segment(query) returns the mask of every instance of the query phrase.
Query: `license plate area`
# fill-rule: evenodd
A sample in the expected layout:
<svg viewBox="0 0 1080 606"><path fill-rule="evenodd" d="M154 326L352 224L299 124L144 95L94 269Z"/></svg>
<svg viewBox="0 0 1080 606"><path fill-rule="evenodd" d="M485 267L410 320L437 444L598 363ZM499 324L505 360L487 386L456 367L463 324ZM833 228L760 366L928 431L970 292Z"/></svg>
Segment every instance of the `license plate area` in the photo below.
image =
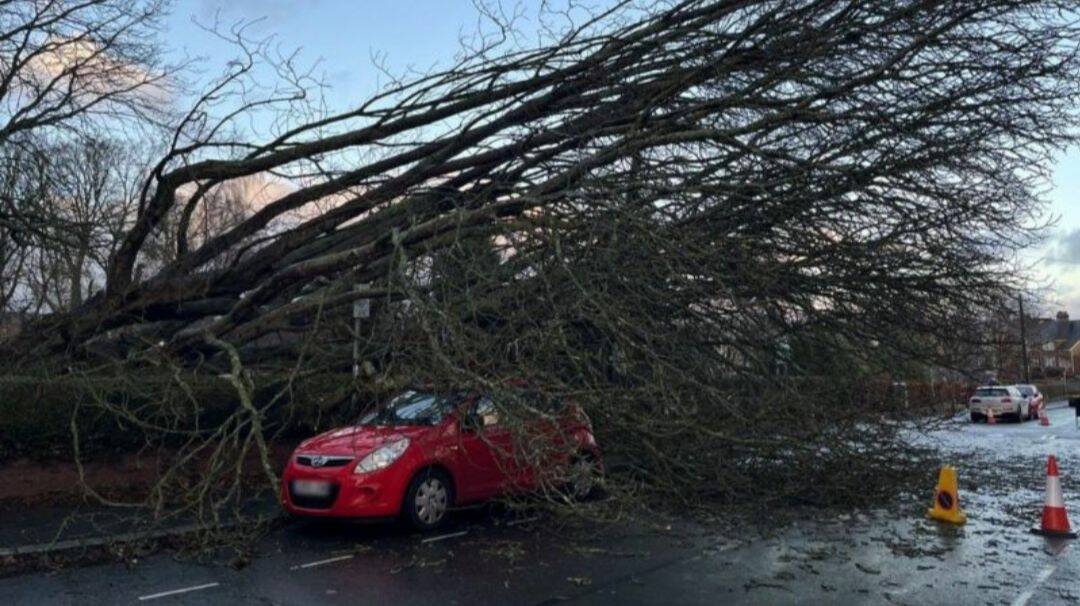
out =
<svg viewBox="0 0 1080 606"><path fill-rule="evenodd" d="M329 481L315 480L294 480L292 483L292 492L296 495L306 497L329 497L332 492L332 485Z"/></svg>

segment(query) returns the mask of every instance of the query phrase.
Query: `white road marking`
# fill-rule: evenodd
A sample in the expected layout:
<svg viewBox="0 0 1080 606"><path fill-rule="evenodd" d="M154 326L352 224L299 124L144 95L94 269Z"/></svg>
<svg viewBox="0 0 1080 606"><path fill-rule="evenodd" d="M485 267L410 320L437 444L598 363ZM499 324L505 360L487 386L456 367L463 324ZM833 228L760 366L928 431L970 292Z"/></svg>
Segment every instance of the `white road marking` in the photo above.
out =
<svg viewBox="0 0 1080 606"><path fill-rule="evenodd" d="M446 539L458 537L466 535L468 531L461 531L459 532L451 533L447 534L423 539L420 543L429 543L439 541Z"/></svg>
<svg viewBox="0 0 1080 606"><path fill-rule="evenodd" d="M506 526L513 526L527 523L539 520L541 516L534 516L529 518L523 519L514 520L507 523Z"/></svg>
<svg viewBox="0 0 1080 606"><path fill-rule="evenodd" d="M1034 589L1030 589L1025 591L1018 595L1016 599L1013 601L1012 606L1026 606L1029 600L1033 597L1034 593Z"/></svg>
<svg viewBox="0 0 1080 606"><path fill-rule="evenodd" d="M219 586L218 582L211 583L179 589L162 592L139 597L138 601L146 601L174 595L187 593Z"/></svg>
<svg viewBox="0 0 1080 606"><path fill-rule="evenodd" d="M1056 568L1052 565L1045 568L1037 575L1032 587L1018 595L1016 599L1012 602L1012 606L1026 606L1029 601L1033 596L1036 589L1052 575Z"/></svg>
<svg viewBox="0 0 1080 606"><path fill-rule="evenodd" d="M294 571L304 569L320 566L345 560L352 559L355 555L349 554L350 555L345 555L307 563L293 566L289 569Z"/></svg>
<svg viewBox="0 0 1080 606"><path fill-rule="evenodd" d="M1056 569L1056 567L1051 565L1042 570L1036 578L1036 585L1039 585L1046 581L1053 573Z"/></svg>

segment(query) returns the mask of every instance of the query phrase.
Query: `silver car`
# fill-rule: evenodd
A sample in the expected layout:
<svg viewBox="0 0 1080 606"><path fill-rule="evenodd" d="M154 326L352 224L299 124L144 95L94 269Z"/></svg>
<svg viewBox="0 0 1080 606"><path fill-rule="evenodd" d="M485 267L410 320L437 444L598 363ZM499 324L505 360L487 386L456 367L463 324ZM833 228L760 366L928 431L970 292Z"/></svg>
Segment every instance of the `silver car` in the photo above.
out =
<svg viewBox="0 0 1080 606"><path fill-rule="evenodd" d="M1010 385L992 385L979 387L969 401L969 410L972 422L987 420L992 410L995 419L1007 416L1019 422L1023 422L1030 415L1030 404L1017 387Z"/></svg>

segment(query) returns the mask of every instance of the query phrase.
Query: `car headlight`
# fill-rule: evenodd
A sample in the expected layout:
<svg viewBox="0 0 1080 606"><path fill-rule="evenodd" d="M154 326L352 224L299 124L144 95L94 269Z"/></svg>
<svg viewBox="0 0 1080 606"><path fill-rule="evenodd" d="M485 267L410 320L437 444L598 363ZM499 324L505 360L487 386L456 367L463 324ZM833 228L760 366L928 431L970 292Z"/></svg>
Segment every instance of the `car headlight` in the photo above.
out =
<svg viewBox="0 0 1080 606"><path fill-rule="evenodd" d="M363 458L355 467L354 473L367 473L379 470L388 466L401 457L410 444L409 438L402 438L400 439L383 445L373 451Z"/></svg>

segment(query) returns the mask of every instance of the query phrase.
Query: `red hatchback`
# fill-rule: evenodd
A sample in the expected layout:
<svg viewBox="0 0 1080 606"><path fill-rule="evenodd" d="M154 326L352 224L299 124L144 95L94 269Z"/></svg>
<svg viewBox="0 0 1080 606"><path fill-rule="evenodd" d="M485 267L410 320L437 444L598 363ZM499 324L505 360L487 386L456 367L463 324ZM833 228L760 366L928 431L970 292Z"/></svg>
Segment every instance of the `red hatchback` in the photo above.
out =
<svg viewBox="0 0 1080 606"><path fill-rule="evenodd" d="M1037 386L1028 384L1018 384L1016 386L1025 400L1029 403L1029 419L1038 419L1045 406L1045 400L1044 396L1039 390Z"/></svg>
<svg viewBox="0 0 1080 606"><path fill-rule="evenodd" d="M535 452L535 438L540 437L551 454L534 464L523 464L516 455L511 431L500 423L499 412L490 397L473 394L442 395L421 391L408 391L392 399L387 405L363 418L356 426L333 430L302 442L290 458L282 477L281 498L285 509L294 515L353 518L389 518L401 516L423 531L437 527L452 508L538 487L545 480L565 481L574 497L588 496L602 470L600 455L588 417L574 404L548 404L550 422L537 421L535 431L526 432Z"/></svg>

